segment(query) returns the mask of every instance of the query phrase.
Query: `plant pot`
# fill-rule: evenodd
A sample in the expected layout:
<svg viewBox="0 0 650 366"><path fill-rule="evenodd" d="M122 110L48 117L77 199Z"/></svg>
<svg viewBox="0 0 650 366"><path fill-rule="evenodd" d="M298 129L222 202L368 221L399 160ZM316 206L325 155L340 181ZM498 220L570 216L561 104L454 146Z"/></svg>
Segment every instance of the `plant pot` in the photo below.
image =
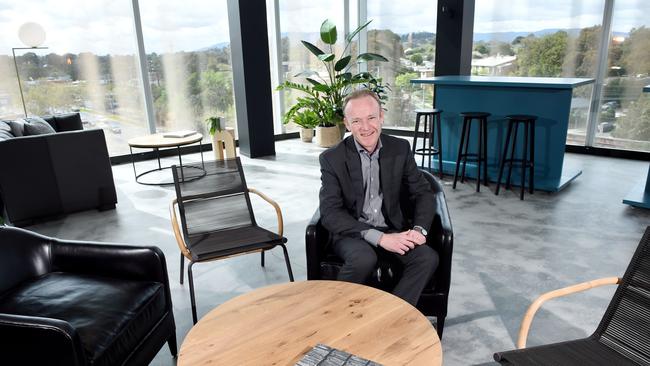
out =
<svg viewBox="0 0 650 366"><path fill-rule="evenodd" d="M314 130L311 128L301 128L300 131L300 136L302 141L305 142L311 143L314 136Z"/></svg>
<svg viewBox="0 0 650 366"><path fill-rule="evenodd" d="M320 126L316 128L316 141L319 146L324 147L330 147L336 145L341 139L341 135L340 130L338 126L326 127L320 127Z"/></svg>

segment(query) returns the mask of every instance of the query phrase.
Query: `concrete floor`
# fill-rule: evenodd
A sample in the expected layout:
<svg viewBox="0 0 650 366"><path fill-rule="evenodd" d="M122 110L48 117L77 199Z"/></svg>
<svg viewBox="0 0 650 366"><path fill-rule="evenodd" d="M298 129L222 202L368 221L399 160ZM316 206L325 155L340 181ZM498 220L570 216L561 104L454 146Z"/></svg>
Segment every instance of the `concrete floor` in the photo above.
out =
<svg viewBox="0 0 650 366"><path fill-rule="evenodd" d="M536 192L520 202L517 192L506 191L497 196L493 195L494 185L476 194L473 181L451 190L451 178L446 176L444 182L455 235L449 311L442 342L444 365L466 365L491 364L493 352L513 348L521 319L528 305L541 293L576 283L602 277L622 275L650 219L650 211L623 205L621 200L633 186L647 175L648 162L567 154L565 164L582 168L584 174L559 193ZM179 346L192 325L188 286L179 284L179 252L170 227L168 205L175 194L172 187L145 186L135 183L131 164L113 166L118 198L117 209L106 212L87 211L27 228L40 233L61 238L159 246L166 255L173 299ZM282 207L291 260L296 281L306 279L304 228L318 204L319 177L318 156L324 149L296 140L287 140L276 143L277 154L274 158L252 159L242 157L249 186L257 188L275 199ZM226 300L259 287L288 281L281 250L277 248L268 255L266 268L259 267L259 255L247 255L194 266L199 317ZM598 289L549 302L536 316L529 338L529 346L587 336L595 329L613 293L614 287ZM275 228L275 213L261 201L254 201L259 223ZM175 365L168 349L163 347L151 365ZM155 162L140 162L137 171L155 167ZM183 160L199 160L196 153ZM176 161L170 158L162 162L172 164ZM205 159L212 158L212 152L206 152Z"/></svg>

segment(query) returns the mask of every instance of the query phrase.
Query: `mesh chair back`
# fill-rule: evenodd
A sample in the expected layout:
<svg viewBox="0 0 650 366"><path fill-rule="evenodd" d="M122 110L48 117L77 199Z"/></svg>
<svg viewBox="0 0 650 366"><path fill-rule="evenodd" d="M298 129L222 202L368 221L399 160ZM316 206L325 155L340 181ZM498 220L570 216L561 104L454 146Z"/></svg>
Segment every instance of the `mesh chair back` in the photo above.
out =
<svg viewBox="0 0 650 366"><path fill-rule="evenodd" d="M641 364L650 364L650 227L647 227L645 233L605 314L598 328L594 334L598 341L619 353Z"/></svg>
<svg viewBox="0 0 650 366"><path fill-rule="evenodd" d="M186 238L207 233L230 229L256 225L240 159L238 158L199 163L189 170L184 165L185 173L180 169L184 168L175 164L172 168L180 216L183 229ZM189 171L195 171L202 168L206 174L199 179L185 180L183 175Z"/></svg>

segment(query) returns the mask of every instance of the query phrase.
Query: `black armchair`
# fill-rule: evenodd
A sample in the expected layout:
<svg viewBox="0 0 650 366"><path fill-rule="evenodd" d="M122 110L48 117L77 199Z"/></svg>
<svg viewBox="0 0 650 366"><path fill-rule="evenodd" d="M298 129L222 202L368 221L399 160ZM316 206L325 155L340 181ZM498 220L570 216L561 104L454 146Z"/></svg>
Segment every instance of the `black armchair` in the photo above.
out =
<svg viewBox="0 0 650 366"><path fill-rule="evenodd" d="M58 240L18 228L0 227L0 347L3 364L38 365L148 365L166 341L174 357L177 352L175 329L165 258L157 247L143 247Z"/></svg>
<svg viewBox="0 0 650 366"><path fill-rule="evenodd" d="M448 296L450 285L451 262L453 247L453 231L444 193L440 184L430 173L423 171L436 196L436 214L427 237L427 243L439 253L439 266L420 297L417 307L425 316L437 316L437 332L441 338L447 312ZM306 248L307 274L308 280L335 280L344 261L336 256L331 248L331 239L330 234L323 226L320 221L320 214L318 210L308 225L306 231ZM389 291L395 286L401 275L401 265L396 261L387 256L379 259L378 268L373 277L369 281L368 285ZM411 212L412 203L404 195L401 204L406 213Z"/></svg>

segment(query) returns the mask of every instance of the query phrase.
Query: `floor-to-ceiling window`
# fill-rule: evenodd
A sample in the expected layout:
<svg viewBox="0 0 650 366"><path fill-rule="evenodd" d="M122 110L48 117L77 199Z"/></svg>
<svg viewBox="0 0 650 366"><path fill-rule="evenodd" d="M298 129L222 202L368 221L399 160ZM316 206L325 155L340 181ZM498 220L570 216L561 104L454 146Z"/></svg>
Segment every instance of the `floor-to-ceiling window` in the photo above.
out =
<svg viewBox="0 0 650 366"><path fill-rule="evenodd" d="M540 2L530 0L518 1L476 1L475 12L472 75L491 75L595 78L597 83L577 88L574 92L567 140L568 144L643 151L650 151L650 98L642 92L643 85L650 84L650 30L646 29L647 14L650 10L650 2L639 0L613 0L573 1L552 0ZM602 43L602 37L609 37L609 42ZM595 91L594 85L602 86ZM605 35L603 29L610 29ZM600 76L599 69L605 69Z"/></svg>
<svg viewBox="0 0 650 366"><path fill-rule="evenodd" d="M436 36L437 1L411 1L407 4L400 2L385 0L367 0L367 20L371 20L368 32L368 52L378 53L387 58L389 62L369 62L368 69L376 76L381 77L383 82L389 84L391 90L386 106L385 127L413 129L414 124L414 109L424 107L430 107L433 103L433 88L429 86L415 86L410 83L411 79L422 77L430 77L434 75L435 44Z"/></svg>
<svg viewBox="0 0 650 366"><path fill-rule="evenodd" d="M202 0L168 1L140 0L140 10L144 42L149 69L149 80L152 94L157 131L182 130L187 129L201 131L207 139L206 118L216 116L225 118L226 126L236 128L227 5L226 1L210 2Z"/></svg>
<svg viewBox="0 0 650 366"><path fill-rule="evenodd" d="M27 22L39 23L45 32L46 37L41 49L19 49L15 51L27 115L43 115L76 111L80 112L86 128L104 128L110 153L114 155L128 152L126 141L129 137L148 133L142 94L142 85L138 71L131 3L126 1L43 1L25 0L18 2L3 2L0 24L3 31L0 40L0 69L3 75L0 79L0 114L6 118L21 117L23 110L14 63L11 54L12 48L26 47L19 39L18 32L21 25Z"/></svg>
<svg viewBox="0 0 650 366"><path fill-rule="evenodd" d="M302 40L307 41L322 49L327 49L320 39L320 28L323 21L329 19L336 24L338 33L337 43L333 50L339 58L341 54L345 28L344 19L344 1L339 0L331 1L320 0L307 2L287 0L280 0L278 5L279 19L280 43L277 47L280 54L279 76L279 82L290 81L307 84L305 77L309 75L305 72L315 72L311 76L317 79L327 79L327 71L323 63L319 60L302 44ZM281 108L282 116L294 104L297 98L303 95L300 91L292 90L284 90L279 93L283 93L283 104ZM285 125L285 132L298 131L298 126L291 122Z"/></svg>
<svg viewBox="0 0 650 366"><path fill-rule="evenodd" d="M648 16L650 12L650 2L642 0L615 0L612 15L612 28L607 56L607 69L600 98L596 132L593 146L609 148L642 151L650 151L650 93L642 93L643 87L650 84L650 31L647 27L650 23Z"/></svg>

